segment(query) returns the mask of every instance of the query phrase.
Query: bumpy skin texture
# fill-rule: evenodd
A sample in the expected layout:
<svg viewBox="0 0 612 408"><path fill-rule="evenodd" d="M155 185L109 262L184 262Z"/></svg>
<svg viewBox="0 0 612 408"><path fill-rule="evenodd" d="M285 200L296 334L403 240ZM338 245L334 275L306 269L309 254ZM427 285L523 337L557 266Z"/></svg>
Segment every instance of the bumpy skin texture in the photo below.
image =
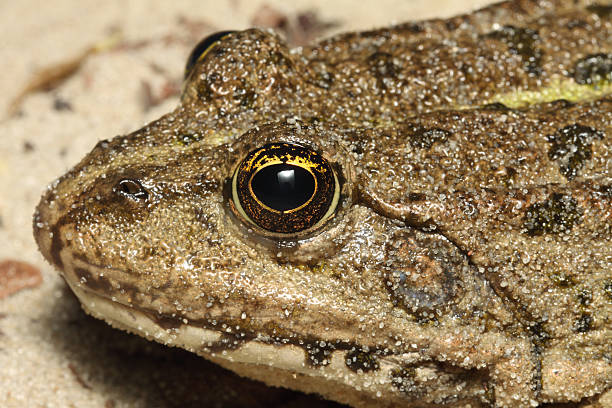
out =
<svg viewBox="0 0 612 408"><path fill-rule="evenodd" d="M173 112L131 134L100 142L75 168L51 185L39 204L34 219L35 236L44 256L59 269L88 312L119 327L152 339L187 348L244 375L358 406L534 406L548 402L589 402L604 404L612 381L611 319L612 315L612 99L609 94L612 23L610 6L577 4L572 1L512 1L446 20L410 23L376 31L339 35L309 48L291 50L273 33L253 29L225 36L194 67L185 84L181 103ZM329 222L313 233L275 240L248 226L233 210L228 185L237 164L253 149L278 141L301 143L322 153L339 172L342 191L339 208ZM596 98L536 103L512 109L499 104L484 105L501 94L575 85L577 79L599 93ZM141 183L129 186L143 193L138 199L118 192L117 184L127 179Z"/></svg>

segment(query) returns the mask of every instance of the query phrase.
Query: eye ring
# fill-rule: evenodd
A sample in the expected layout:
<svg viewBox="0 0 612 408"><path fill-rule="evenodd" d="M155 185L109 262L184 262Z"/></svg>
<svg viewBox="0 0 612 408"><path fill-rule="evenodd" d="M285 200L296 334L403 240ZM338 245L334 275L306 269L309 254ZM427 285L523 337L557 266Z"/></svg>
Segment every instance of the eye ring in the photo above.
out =
<svg viewBox="0 0 612 408"><path fill-rule="evenodd" d="M232 177L231 202L234 212L245 222L267 235L286 236L311 232L321 227L333 216L338 206L341 191L339 179L332 165L319 153L308 147L291 143L279 142L267 144L250 152L236 168Z"/></svg>

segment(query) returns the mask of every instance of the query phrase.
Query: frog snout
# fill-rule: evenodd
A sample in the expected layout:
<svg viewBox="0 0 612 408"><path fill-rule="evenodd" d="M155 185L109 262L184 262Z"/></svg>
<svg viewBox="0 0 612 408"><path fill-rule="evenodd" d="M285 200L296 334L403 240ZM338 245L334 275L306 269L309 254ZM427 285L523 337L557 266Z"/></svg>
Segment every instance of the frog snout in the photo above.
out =
<svg viewBox="0 0 612 408"><path fill-rule="evenodd" d="M41 198L41 199L35 210L33 217L33 234L40 251L48 262L59 267L51 255L52 249L53 234L52 231L57 218L54 204L58 202L54 198L55 194L51 186L50 186Z"/></svg>
<svg viewBox="0 0 612 408"><path fill-rule="evenodd" d="M63 183L67 182L63 177L51 184L43 194L35 210L33 217L33 234L40 251L48 262L61 270L64 266L60 256L60 253L64 246L60 230L65 230L65 214L69 211L75 200L74 195L61 194Z"/></svg>

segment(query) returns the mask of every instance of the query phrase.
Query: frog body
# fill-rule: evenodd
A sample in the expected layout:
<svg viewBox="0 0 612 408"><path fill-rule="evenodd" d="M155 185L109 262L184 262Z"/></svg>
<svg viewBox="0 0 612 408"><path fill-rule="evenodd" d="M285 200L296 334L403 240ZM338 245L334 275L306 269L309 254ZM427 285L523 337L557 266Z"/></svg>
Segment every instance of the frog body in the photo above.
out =
<svg viewBox="0 0 612 408"><path fill-rule="evenodd" d="M447 20L431 20L367 32L343 34L305 48L290 50L276 34L257 29L219 34L189 61L181 102L174 111L132 133L104 141L45 193L34 215L34 234L43 255L58 268L86 311L112 325L160 342L185 348L244 375L276 385L312 392L355 406L526 406L604 398L612 382L610 318L612 311L612 98L611 94L612 24L610 6L562 1L510 1ZM277 210L273 195L288 187L281 183L269 192L267 172L278 168L275 178L298 173L310 186L294 208Z"/></svg>

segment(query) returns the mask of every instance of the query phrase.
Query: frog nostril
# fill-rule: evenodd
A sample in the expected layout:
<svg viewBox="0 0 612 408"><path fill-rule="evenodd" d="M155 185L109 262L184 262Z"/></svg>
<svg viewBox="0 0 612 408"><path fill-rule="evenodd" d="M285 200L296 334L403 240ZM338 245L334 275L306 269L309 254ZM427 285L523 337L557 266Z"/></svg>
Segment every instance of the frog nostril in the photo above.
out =
<svg viewBox="0 0 612 408"><path fill-rule="evenodd" d="M148 199L149 195L146 190L138 180L132 179L123 179L118 182L114 188L115 192L121 195L129 198L135 200L143 201Z"/></svg>

